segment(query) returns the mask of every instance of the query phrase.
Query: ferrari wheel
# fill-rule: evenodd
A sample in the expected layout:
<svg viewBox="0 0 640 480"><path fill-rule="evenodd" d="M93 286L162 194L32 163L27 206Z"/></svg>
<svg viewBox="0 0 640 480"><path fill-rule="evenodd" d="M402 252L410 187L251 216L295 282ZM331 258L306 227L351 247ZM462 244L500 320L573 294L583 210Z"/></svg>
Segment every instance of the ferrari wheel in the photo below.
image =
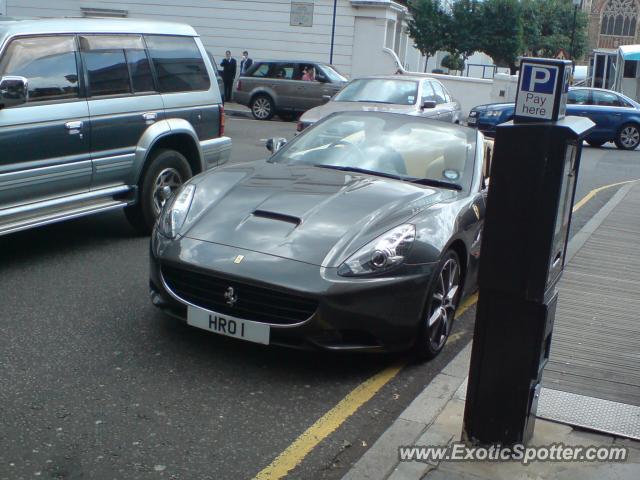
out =
<svg viewBox="0 0 640 480"><path fill-rule="evenodd" d="M450 250L445 253L440 262L436 271L431 285L419 331L419 337L416 342L415 351L418 358L424 360L434 358L441 352L449 337L462 291L460 262L458 256L454 251Z"/></svg>

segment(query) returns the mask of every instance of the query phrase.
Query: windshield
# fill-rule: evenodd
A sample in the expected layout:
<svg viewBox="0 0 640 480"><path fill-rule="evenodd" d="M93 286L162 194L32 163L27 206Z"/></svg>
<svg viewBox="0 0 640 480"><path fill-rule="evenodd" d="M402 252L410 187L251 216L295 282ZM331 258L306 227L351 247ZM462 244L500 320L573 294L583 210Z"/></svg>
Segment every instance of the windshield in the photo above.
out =
<svg viewBox="0 0 640 480"><path fill-rule="evenodd" d="M418 82L410 80L382 79L359 79L351 82L334 98L334 101L351 102L367 102L384 103L406 105L411 105L416 104L418 88Z"/></svg>
<svg viewBox="0 0 640 480"><path fill-rule="evenodd" d="M472 180L476 141L476 134L473 130L400 114L365 112L345 112L330 116L294 140L271 158L272 162L340 168L394 177L406 180L429 179L469 188Z"/></svg>
<svg viewBox="0 0 640 480"><path fill-rule="evenodd" d="M323 65L322 68L323 71L332 83L346 82L349 81L334 68L334 67L326 65Z"/></svg>

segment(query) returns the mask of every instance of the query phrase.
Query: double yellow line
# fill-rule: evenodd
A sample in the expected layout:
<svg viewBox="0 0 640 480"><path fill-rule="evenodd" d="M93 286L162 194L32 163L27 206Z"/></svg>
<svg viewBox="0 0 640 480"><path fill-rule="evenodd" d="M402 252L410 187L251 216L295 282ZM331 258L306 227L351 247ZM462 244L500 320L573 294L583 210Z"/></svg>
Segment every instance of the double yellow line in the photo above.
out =
<svg viewBox="0 0 640 480"><path fill-rule="evenodd" d="M256 480L277 480L284 477L304 460L307 455L321 442L339 427L353 414L399 373L405 364L401 363L386 368L368 379L353 390L336 405L306 430L269 465L256 475ZM573 207L573 212L577 211L600 192L609 188L629 183L640 181L640 179L620 182L600 187L592 190ZM465 300L457 310L456 319L477 302L477 292ZM463 334L453 334L449 339L449 343L454 342L460 338Z"/></svg>

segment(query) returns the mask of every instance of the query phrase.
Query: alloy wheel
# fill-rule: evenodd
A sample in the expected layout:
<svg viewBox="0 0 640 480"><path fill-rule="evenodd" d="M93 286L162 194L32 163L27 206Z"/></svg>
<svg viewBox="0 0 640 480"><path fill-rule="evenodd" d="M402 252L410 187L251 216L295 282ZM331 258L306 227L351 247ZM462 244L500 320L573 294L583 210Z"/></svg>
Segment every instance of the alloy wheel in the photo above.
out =
<svg viewBox="0 0 640 480"><path fill-rule="evenodd" d="M430 346L433 351L437 351L441 349L448 338L457 306L459 287L460 289L460 269L457 262L454 258L449 258L440 271L439 277L436 279L436 283L427 317L427 333Z"/></svg>
<svg viewBox="0 0 640 480"><path fill-rule="evenodd" d="M182 185L183 181L182 177L179 171L174 168L165 168L160 172L156 178L152 195L153 195L153 206L155 211L156 217L159 215L165 203L178 188Z"/></svg>
<svg viewBox="0 0 640 480"><path fill-rule="evenodd" d="M628 125L621 130L620 135L620 141L626 149L633 149L637 147L640 142L640 132L637 127L632 125Z"/></svg>
<svg viewBox="0 0 640 480"><path fill-rule="evenodd" d="M253 103L252 108L254 116L259 119L266 119L270 116L271 112L271 106L270 102L267 98L263 97L258 97Z"/></svg>

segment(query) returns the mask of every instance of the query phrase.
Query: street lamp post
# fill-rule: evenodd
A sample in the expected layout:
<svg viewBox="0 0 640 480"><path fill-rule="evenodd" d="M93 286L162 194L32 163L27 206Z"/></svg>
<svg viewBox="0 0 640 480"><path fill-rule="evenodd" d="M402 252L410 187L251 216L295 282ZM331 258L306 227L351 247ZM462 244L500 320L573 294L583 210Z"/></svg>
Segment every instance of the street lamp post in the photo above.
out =
<svg viewBox="0 0 640 480"><path fill-rule="evenodd" d="M330 57L329 64L333 65L334 46L335 38L336 17L337 5L337 0L334 0L333 4L332 25L331 38L330 53Z"/></svg>
<svg viewBox="0 0 640 480"><path fill-rule="evenodd" d="M574 6L574 12L572 30L570 48L570 54L571 60L574 60L574 43L576 26L577 14L578 7L582 4L582 0L572 0L572 2Z"/></svg>

